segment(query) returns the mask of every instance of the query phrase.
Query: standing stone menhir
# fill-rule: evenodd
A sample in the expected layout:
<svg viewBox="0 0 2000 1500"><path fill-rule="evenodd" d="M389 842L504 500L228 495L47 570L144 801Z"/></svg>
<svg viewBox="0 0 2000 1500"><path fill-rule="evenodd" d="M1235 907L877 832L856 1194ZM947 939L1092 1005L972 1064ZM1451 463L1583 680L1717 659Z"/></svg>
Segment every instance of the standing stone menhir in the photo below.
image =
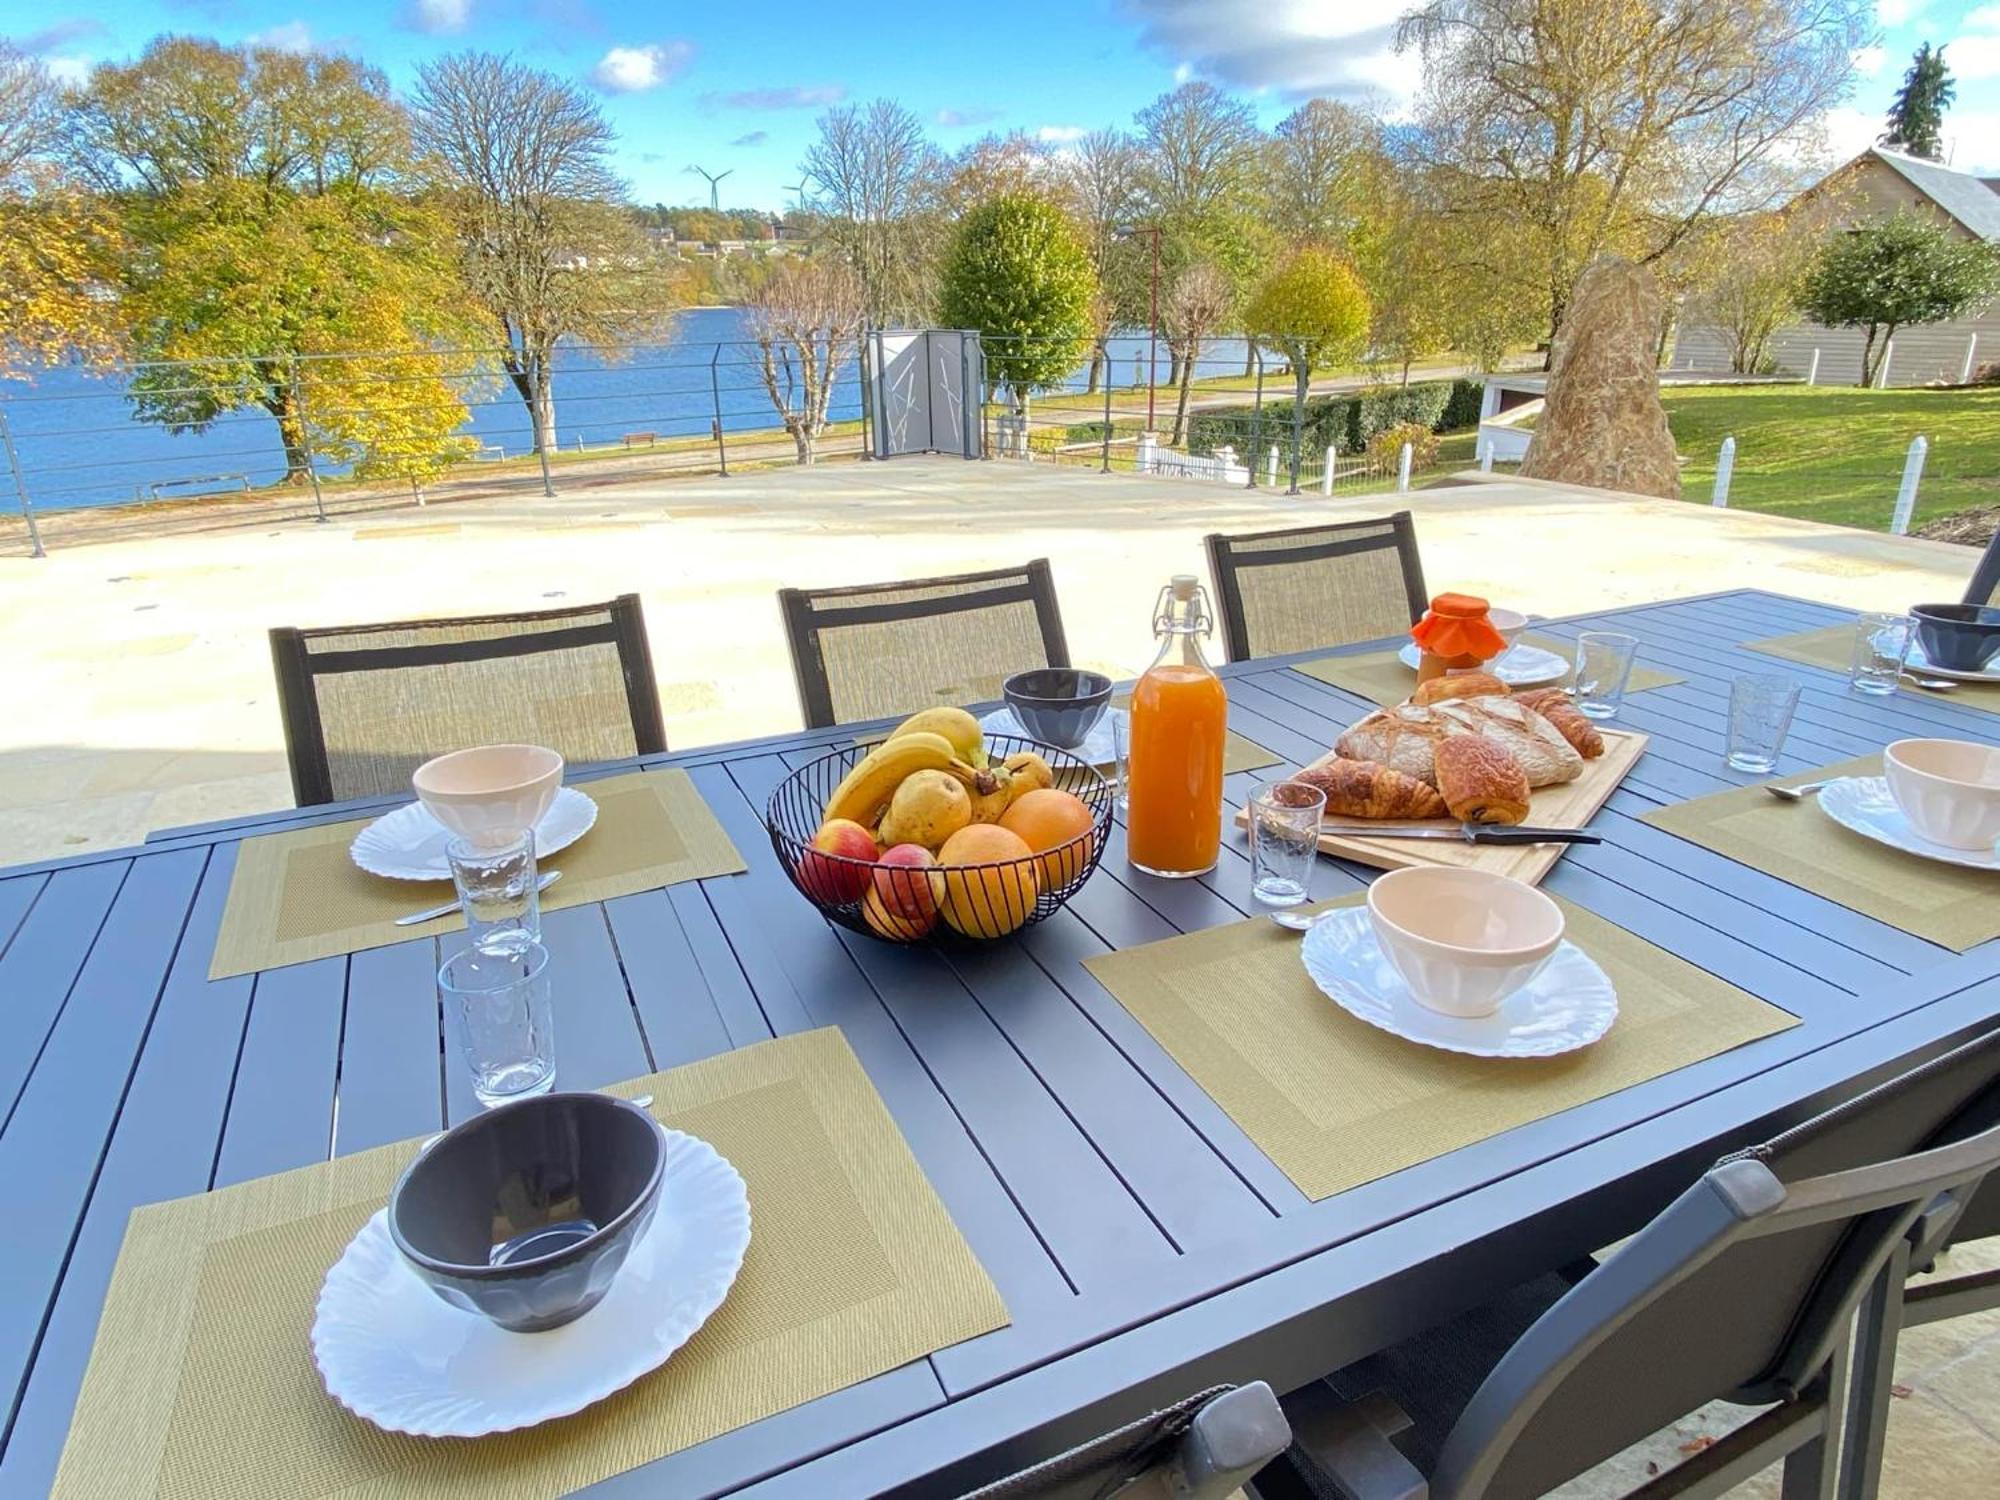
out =
<svg viewBox="0 0 2000 1500"><path fill-rule="evenodd" d="M1555 344L1544 409L1538 418L1519 472L1523 476L1669 498L1680 496L1676 452L1660 399L1655 360L1662 308L1653 278L1644 268L1615 257L1601 257L1586 270L1575 288Z"/></svg>

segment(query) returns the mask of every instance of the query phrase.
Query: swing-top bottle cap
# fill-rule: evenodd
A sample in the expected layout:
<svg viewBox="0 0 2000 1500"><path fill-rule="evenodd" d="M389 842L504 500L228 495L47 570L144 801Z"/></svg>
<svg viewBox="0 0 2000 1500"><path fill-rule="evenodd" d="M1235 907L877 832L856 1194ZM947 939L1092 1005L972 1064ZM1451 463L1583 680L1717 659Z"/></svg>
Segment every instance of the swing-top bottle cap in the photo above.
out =
<svg viewBox="0 0 2000 1500"><path fill-rule="evenodd" d="M1195 575L1173 575L1170 581L1171 594L1175 601L1184 602L1193 599L1199 586L1199 578Z"/></svg>

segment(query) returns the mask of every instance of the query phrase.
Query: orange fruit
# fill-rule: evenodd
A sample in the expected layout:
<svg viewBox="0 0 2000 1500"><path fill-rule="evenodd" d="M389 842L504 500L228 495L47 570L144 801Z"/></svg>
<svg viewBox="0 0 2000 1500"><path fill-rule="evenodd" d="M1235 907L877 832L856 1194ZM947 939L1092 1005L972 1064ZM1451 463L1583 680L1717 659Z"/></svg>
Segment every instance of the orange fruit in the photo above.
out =
<svg viewBox="0 0 2000 1500"><path fill-rule="evenodd" d="M1027 792L1015 800L999 821L999 826L1018 835L1031 850L1044 856L1039 862L1041 888L1057 890L1079 877L1087 865L1094 843L1094 818L1087 804L1071 793L1060 789L1044 788Z"/></svg>
<svg viewBox="0 0 2000 1500"><path fill-rule="evenodd" d="M948 924L963 935L979 938L994 938L1016 930L1034 913L1039 881L1034 853L1018 835L994 824L973 824L952 835L937 853L943 876L942 915Z"/></svg>

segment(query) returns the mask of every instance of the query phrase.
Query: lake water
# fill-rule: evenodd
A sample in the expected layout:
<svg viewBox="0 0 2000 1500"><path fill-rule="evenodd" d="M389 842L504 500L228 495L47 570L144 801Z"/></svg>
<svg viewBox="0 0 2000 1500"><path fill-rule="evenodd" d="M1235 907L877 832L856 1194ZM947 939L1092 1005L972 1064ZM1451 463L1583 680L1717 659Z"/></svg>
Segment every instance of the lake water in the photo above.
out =
<svg viewBox="0 0 2000 1500"><path fill-rule="evenodd" d="M116 505L265 485L282 479L284 464L274 420L260 409L230 412L202 432L177 434L133 418L123 375L53 366L28 381L0 381L0 407L11 429L30 497L39 509ZM745 312L737 308L690 309L678 317L669 343L631 349L611 361L581 347L560 352L554 382L559 447L615 445L628 433L650 431L665 436L706 435L719 407L725 433L776 428L780 421L755 369L756 347L744 340ZM482 443L488 456L515 457L532 451L532 435L523 403L505 380L487 380L470 396L467 432ZM1134 381L1148 345L1144 333L1111 340L1114 378L1123 385ZM829 413L835 421L860 417L859 381L851 360L840 374ZM1202 374L1241 371L1242 341L1220 340L1203 354ZM0 510L19 504L10 478L0 469ZM1160 377L1166 379L1166 354L1161 348ZM341 472L336 466L321 465L323 475Z"/></svg>

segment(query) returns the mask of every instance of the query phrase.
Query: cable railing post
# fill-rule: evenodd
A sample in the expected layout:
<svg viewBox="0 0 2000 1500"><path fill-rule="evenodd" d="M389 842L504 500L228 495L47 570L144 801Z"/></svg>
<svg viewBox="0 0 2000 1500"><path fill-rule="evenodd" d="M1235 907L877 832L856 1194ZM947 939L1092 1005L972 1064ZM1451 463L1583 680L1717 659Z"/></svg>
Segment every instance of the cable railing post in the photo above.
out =
<svg viewBox="0 0 2000 1500"><path fill-rule="evenodd" d="M1101 456L1101 472L1108 474L1111 470L1110 457L1112 430L1112 403L1110 369L1110 357L1107 340L1101 338L1097 344L1096 358L1102 360L1105 373L1104 388L1103 426Z"/></svg>
<svg viewBox="0 0 2000 1500"><path fill-rule="evenodd" d="M875 427L873 408L869 351L869 329L865 321L857 339L858 349L857 366L862 434L861 458L865 461L871 461L876 457L873 438Z"/></svg>
<svg viewBox="0 0 2000 1500"><path fill-rule="evenodd" d="M9 466L31 544L31 558L37 559L46 558L46 553L41 539L37 519L23 477L22 470L5 411L0 411L0 445L4 446Z"/></svg>
<svg viewBox="0 0 2000 1500"><path fill-rule="evenodd" d="M1737 444L1733 435L1727 435L1720 445L1712 494L1712 507L1727 508Z"/></svg>
<svg viewBox="0 0 2000 1500"><path fill-rule="evenodd" d="M710 367L713 408L712 428L714 441L718 450L720 477L729 477L720 401L718 364L722 345L718 340L713 349Z"/></svg>
<svg viewBox="0 0 2000 1500"><path fill-rule="evenodd" d="M1264 366L1260 347L1253 341L1249 347L1249 355L1255 366L1255 393L1250 438L1246 458L1247 488L1255 489L1258 452L1260 438L1263 397Z"/></svg>
<svg viewBox="0 0 2000 1500"><path fill-rule="evenodd" d="M1303 418L1305 402L1302 395L1294 395L1288 495L1297 496L1300 492L1299 485Z"/></svg>
<svg viewBox="0 0 2000 1500"><path fill-rule="evenodd" d="M1891 521L1890 534L1901 536L1907 534L1913 518L1914 508L1928 450L1927 438L1920 434L1913 438L1908 450L1905 467Z"/></svg>
<svg viewBox="0 0 2000 1500"><path fill-rule="evenodd" d="M302 387L299 382L297 358L293 358L289 363L289 380L291 407L298 427L308 475L314 499L316 524L327 524L328 518L314 460L314 449L308 423Z"/></svg>

